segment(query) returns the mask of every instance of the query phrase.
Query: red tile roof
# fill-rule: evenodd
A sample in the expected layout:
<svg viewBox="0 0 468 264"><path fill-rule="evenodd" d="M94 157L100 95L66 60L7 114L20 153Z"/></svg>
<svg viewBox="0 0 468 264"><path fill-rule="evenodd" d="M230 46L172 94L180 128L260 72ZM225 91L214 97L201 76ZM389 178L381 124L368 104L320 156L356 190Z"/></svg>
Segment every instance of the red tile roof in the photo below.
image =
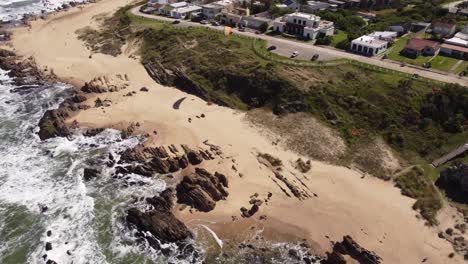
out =
<svg viewBox="0 0 468 264"><path fill-rule="evenodd" d="M409 40L408 41L405 47L406 48L416 50L421 50L425 48L426 47L431 47L435 49L437 49L438 48L440 44L437 42L424 39L417 38L413 38Z"/></svg>

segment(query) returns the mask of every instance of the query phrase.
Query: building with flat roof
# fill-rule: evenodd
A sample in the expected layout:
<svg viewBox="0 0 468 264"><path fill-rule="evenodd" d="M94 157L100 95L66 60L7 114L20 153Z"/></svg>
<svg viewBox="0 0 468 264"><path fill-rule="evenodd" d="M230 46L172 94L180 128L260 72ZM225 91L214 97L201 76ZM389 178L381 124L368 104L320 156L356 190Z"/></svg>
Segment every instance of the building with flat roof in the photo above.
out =
<svg viewBox="0 0 468 264"><path fill-rule="evenodd" d="M374 56L384 51L388 48L388 41L377 38L373 36L367 35L365 35L353 40L350 45L350 50L356 53L358 53L369 56Z"/></svg>
<svg viewBox="0 0 468 264"><path fill-rule="evenodd" d="M398 33L397 32L389 31L376 31L367 35L377 39L389 41L390 42L395 40L398 35Z"/></svg>
<svg viewBox="0 0 468 264"><path fill-rule="evenodd" d="M175 2L177 3L167 4L159 8L159 12L161 15L170 16L171 16L171 11L175 9L180 8L187 6L188 6L188 3L186 2Z"/></svg>
<svg viewBox="0 0 468 264"><path fill-rule="evenodd" d="M333 22L329 21L323 20L318 16L311 14L304 13L298 12L294 12L296 13L289 14L273 22L273 30L277 32L281 33L285 32L289 34L301 36L302 38L309 39L315 39L320 36L326 36L334 34L334 26Z"/></svg>
<svg viewBox="0 0 468 264"><path fill-rule="evenodd" d="M192 13L201 11L203 9L199 6L193 5L189 6L187 6L171 10L171 17L173 17L179 19L183 19L190 18L190 17Z"/></svg>
<svg viewBox="0 0 468 264"><path fill-rule="evenodd" d="M307 13L317 13L315 12L326 10L330 8L331 4L325 2L317 1L307 1L307 4L302 6L302 10Z"/></svg>

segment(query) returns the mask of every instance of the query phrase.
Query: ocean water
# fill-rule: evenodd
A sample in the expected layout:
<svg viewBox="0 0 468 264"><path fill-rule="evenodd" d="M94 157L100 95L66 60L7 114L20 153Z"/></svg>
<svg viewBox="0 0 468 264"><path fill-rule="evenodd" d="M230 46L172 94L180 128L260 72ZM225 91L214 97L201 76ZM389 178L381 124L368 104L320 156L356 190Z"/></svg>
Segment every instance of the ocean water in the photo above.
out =
<svg viewBox="0 0 468 264"><path fill-rule="evenodd" d="M135 206L135 197L156 195L166 187L164 182L155 178L150 178L132 175L120 180L112 178L113 169L103 165L110 153L119 158L118 153L141 142L138 137L121 140L119 131L107 130L93 138L77 135L70 138L56 138L41 142L36 134L38 121L46 110L57 106L67 93L68 86L62 85L41 87L22 95L9 91L14 88L5 72L0 70L0 160L0 264L44 263L49 259L61 263L168 263L147 245L136 243L133 234L126 227L123 220L124 212L131 206ZM100 178L86 182L83 179L83 168L92 166L103 169ZM52 243L52 250L46 252L45 247L46 242ZM53 233L50 237L46 235L49 230ZM134 184L144 182L143 186Z"/></svg>
<svg viewBox="0 0 468 264"><path fill-rule="evenodd" d="M0 21L20 20L25 14L39 14L44 11L48 12L53 10L65 3L74 2L80 3L81 2L85 2L86 0L31 0L0 0Z"/></svg>

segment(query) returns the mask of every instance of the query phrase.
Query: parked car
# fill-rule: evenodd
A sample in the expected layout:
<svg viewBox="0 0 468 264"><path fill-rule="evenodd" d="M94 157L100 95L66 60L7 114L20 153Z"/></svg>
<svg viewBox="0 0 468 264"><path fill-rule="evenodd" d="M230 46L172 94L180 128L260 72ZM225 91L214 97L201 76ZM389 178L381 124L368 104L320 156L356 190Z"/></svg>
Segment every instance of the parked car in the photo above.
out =
<svg viewBox="0 0 468 264"><path fill-rule="evenodd" d="M426 68L431 68L431 62L427 62L423 64L423 67Z"/></svg>
<svg viewBox="0 0 468 264"><path fill-rule="evenodd" d="M291 58L297 57L299 54L299 52L298 51L294 51L291 56Z"/></svg>
<svg viewBox="0 0 468 264"><path fill-rule="evenodd" d="M269 51L275 50L277 47L273 45L269 47L266 49Z"/></svg>
<svg viewBox="0 0 468 264"><path fill-rule="evenodd" d="M245 28L243 27L239 27L239 31L241 32L245 32Z"/></svg>
<svg viewBox="0 0 468 264"><path fill-rule="evenodd" d="M210 24L212 24L212 26L220 26L220 23L216 21L214 21Z"/></svg>
<svg viewBox="0 0 468 264"><path fill-rule="evenodd" d="M175 20L171 23L174 24L179 24L181 22L179 20Z"/></svg>
<svg viewBox="0 0 468 264"><path fill-rule="evenodd" d="M201 20L200 23L201 24L205 25L210 23L206 20Z"/></svg>
<svg viewBox="0 0 468 264"><path fill-rule="evenodd" d="M319 54L314 54L311 59L313 61L317 61L315 60L319 59Z"/></svg>

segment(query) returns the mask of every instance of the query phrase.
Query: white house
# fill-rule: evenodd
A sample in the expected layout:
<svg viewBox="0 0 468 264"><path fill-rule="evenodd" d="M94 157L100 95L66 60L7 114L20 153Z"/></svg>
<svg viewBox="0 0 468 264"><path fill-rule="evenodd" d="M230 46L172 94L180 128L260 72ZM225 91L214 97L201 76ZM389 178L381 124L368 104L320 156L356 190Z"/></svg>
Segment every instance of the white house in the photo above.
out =
<svg viewBox="0 0 468 264"><path fill-rule="evenodd" d="M160 15L171 16L171 12L172 10L188 6L188 3L186 2L178 2L176 3L169 4L162 6L159 10Z"/></svg>
<svg viewBox="0 0 468 264"><path fill-rule="evenodd" d="M202 9L202 7L194 5L190 5L192 6L187 6L179 8L173 9L171 12L171 17L173 17L178 19L182 19L189 18L192 13L201 11Z"/></svg>
<svg viewBox="0 0 468 264"><path fill-rule="evenodd" d="M364 35L352 41L350 46L350 50L354 52L359 53L370 56L373 56L378 54L384 51L388 48L388 41L373 37L368 35Z"/></svg>
<svg viewBox="0 0 468 264"><path fill-rule="evenodd" d="M319 35L326 36L334 34L334 26L333 22L323 20L319 17L314 15L298 12L286 15L282 18L273 22L273 30L280 33L286 32L286 33L300 36L307 39L316 39Z"/></svg>
<svg viewBox="0 0 468 264"><path fill-rule="evenodd" d="M390 42L393 41L397 38L398 34L397 32L389 31L376 31L374 32L369 34L368 36L378 39L388 41Z"/></svg>

